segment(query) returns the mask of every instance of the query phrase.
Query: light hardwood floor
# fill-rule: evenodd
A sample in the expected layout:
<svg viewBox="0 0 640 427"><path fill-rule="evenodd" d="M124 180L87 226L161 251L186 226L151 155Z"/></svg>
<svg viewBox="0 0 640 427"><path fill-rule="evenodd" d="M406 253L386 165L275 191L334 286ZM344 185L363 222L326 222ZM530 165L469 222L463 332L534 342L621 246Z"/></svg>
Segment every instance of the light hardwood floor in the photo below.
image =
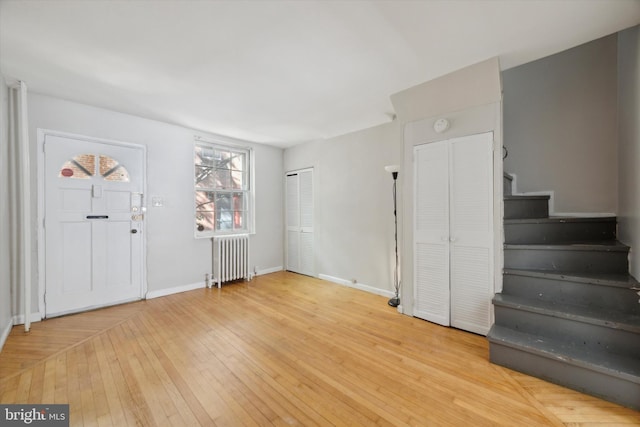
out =
<svg viewBox="0 0 640 427"><path fill-rule="evenodd" d="M490 364L486 338L399 314L386 304L386 298L292 273L276 273L214 289L205 289L34 323L30 334L24 334L20 326L13 329L0 356L0 403L70 403L71 425L126 426L254 426L258 425L341 426L490 426L591 426L640 425L640 413Z"/></svg>

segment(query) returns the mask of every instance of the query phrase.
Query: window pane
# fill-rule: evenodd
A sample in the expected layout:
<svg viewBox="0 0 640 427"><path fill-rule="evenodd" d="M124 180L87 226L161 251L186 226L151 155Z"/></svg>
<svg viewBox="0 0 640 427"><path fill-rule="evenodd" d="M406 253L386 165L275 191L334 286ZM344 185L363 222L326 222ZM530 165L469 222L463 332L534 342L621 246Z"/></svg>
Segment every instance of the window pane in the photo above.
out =
<svg viewBox="0 0 640 427"><path fill-rule="evenodd" d="M197 230L201 232L210 231L214 231L214 212L198 212L196 215L196 226Z"/></svg>
<svg viewBox="0 0 640 427"><path fill-rule="evenodd" d="M121 165L118 161L108 156L100 155L99 166L100 173L103 178L107 181L118 182L129 182L129 176L128 172L125 167Z"/></svg>
<svg viewBox="0 0 640 427"><path fill-rule="evenodd" d="M243 222L243 220L245 215L244 211L234 211L234 229L239 230L243 229L244 220Z"/></svg>
<svg viewBox="0 0 640 427"><path fill-rule="evenodd" d="M196 165L213 166L214 162L213 163L214 155L214 149L211 147L196 145L195 150L195 157L194 161Z"/></svg>
<svg viewBox="0 0 640 427"><path fill-rule="evenodd" d="M233 156L231 160L231 168L232 170L241 171L246 171L245 162L246 155L243 153L233 153Z"/></svg>
<svg viewBox="0 0 640 427"><path fill-rule="evenodd" d="M116 169L115 167L112 172L108 175L104 176L105 181L118 182L129 182L129 175L127 170L122 165L118 165Z"/></svg>
<svg viewBox="0 0 640 427"><path fill-rule="evenodd" d="M231 194L227 193L217 193L216 198L216 205L218 210L223 211L231 211L232 209L232 198Z"/></svg>
<svg viewBox="0 0 640 427"><path fill-rule="evenodd" d="M215 184L213 188L220 189L227 189L231 188L231 178L229 170L221 170L217 169L214 173L215 173Z"/></svg>
<svg viewBox="0 0 640 427"><path fill-rule="evenodd" d="M240 171L232 171L231 174L231 187L229 188L238 189L244 189L245 187L243 186L244 180L244 173Z"/></svg>
<svg viewBox="0 0 640 427"><path fill-rule="evenodd" d="M237 193L233 193L233 209L236 210L243 210L244 202L244 193L236 192Z"/></svg>
<svg viewBox="0 0 640 427"><path fill-rule="evenodd" d="M83 154L74 157L74 158L64 163L59 172L59 177L79 179L88 179L95 175L96 162L94 154Z"/></svg>
<svg viewBox="0 0 640 427"><path fill-rule="evenodd" d="M201 211L214 211L214 206L215 194L214 192L196 191L196 211L200 212Z"/></svg>
<svg viewBox="0 0 640 427"><path fill-rule="evenodd" d="M215 183L214 179L213 170L211 167L199 166L195 166L195 180L197 188L215 188Z"/></svg>
<svg viewBox="0 0 640 427"><path fill-rule="evenodd" d="M109 171L115 167L117 167L119 163L114 159L110 157L102 155L100 155L99 167L100 173L104 177Z"/></svg>
<svg viewBox="0 0 640 427"><path fill-rule="evenodd" d="M230 169L230 162L231 154L229 151L215 150L214 162L214 166L218 169Z"/></svg>
<svg viewBox="0 0 640 427"><path fill-rule="evenodd" d="M232 217L233 219L233 212L229 211L221 211L216 214L217 222L216 226L217 230L232 230L233 228Z"/></svg>

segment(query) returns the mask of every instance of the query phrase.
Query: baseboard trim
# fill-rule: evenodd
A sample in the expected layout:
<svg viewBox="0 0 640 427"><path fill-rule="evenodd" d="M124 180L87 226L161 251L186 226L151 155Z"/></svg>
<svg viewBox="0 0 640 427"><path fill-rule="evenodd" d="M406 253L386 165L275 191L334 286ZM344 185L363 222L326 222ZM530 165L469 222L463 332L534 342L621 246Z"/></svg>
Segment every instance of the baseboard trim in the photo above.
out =
<svg viewBox="0 0 640 427"><path fill-rule="evenodd" d="M268 274L278 272L283 270L283 266L279 266L275 267L257 270L255 275L253 276L256 276Z"/></svg>
<svg viewBox="0 0 640 427"><path fill-rule="evenodd" d="M0 336L0 351L1 351L12 329L14 325L12 320L14 319L10 318L9 318L6 324L2 330L2 332Z"/></svg>
<svg viewBox="0 0 640 427"><path fill-rule="evenodd" d="M323 274L318 274L320 279L329 281L334 283L353 288L371 293L390 298L394 296L394 292L377 288L369 285L363 284L358 282L354 283L351 281L327 275Z"/></svg>
<svg viewBox="0 0 640 427"><path fill-rule="evenodd" d="M16 325L20 325L25 323L25 316L22 314L18 315L14 315L12 319L14 327ZM31 323L41 321L43 317L42 316L40 312L33 312L35 313L31 313L30 320Z"/></svg>
<svg viewBox="0 0 640 427"><path fill-rule="evenodd" d="M170 295L178 293L185 292L207 287L204 282L199 282L197 283L189 284L180 286L151 291L148 291L144 299L152 299L156 298Z"/></svg>

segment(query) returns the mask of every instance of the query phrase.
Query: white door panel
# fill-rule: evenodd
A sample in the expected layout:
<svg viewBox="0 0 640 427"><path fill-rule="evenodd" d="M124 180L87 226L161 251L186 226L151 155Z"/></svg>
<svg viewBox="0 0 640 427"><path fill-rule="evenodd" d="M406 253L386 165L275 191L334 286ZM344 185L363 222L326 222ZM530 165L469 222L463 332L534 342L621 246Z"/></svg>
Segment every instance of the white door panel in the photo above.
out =
<svg viewBox="0 0 640 427"><path fill-rule="evenodd" d="M493 183L492 133L464 137L417 146L414 151L415 202L414 223L414 277L415 299L414 314L418 317L447 326L449 325L485 335L490 327L491 302L493 277Z"/></svg>
<svg viewBox="0 0 640 427"><path fill-rule="evenodd" d="M313 169L287 173L285 182L286 188L287 236L286 259L286 270L312 276L314 275L314 243L313 212Z"/></svg>
<svg viewBox="0 0 640 427"><path fill-rule="evenodd" d="M144 154L142 148L47 135L45 141L45 311L48 317L141 298L143 286L142 280L143 258L143 205L142 194L144 186Z"/></svg>
<svg viewBox="0 0 640 427"><path fill-rule="evenodd" d="M448 180L449 162L448 147L446 143L434 143L421 146L415 152L415 202L414 251L415 302L414 314L418 317L446 326L450 325L449 282L449 184Z"/></svg>
<svg viewBox="0 0 640 427"><path fill-rule="evenodd" d="M450 325L449 252L448 245L439 244L417 243L415 247L415 297L414 316L446 326Z"/></svg>

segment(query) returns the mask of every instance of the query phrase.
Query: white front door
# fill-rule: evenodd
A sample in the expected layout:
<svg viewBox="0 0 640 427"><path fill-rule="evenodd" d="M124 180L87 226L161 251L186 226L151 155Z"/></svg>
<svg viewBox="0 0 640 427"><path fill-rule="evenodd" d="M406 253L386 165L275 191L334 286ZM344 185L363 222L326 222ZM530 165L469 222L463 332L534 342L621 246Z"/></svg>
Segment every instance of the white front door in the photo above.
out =
<svg viewBox="0 0 640 427"><path fill-rule="evenodd" d="M45 316L49 317L139 299L143 291L143 225L144 151L142 147L107 143L46 134L44 143L45 163Z"/></svg>
<svg viewBox="0 0 640 427"><path fill-rule="evenodd" d="M314 261L313 194L313 168L287 173L286 178L286 218L287 232L286 255L286 270L307 275L314 276Z"/></svg>

